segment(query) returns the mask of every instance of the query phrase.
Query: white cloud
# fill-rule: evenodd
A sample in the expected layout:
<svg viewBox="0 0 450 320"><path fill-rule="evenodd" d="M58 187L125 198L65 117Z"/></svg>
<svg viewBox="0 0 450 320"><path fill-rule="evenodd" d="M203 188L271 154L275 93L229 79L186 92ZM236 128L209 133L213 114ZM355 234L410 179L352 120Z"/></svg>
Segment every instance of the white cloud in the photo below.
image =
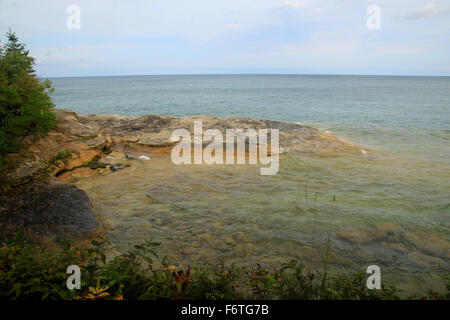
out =
<svg viewBox="0 0 450 320"><path fill-rule="evenodd" d="M107 50L107 51L124 49L135 48L139 47L139 45L131 43L106 43L108 44L85 45L86 44L69 46L57 47L50 47L43 49L33 50L32 55L34 55L36 60L38 64L46 62L58 62L58 63L75 61L82 59L91 59L99 61L104 61L104 57L98 57L102 50Z"/></svg>
<svg viewBox="0 0 450 320"><path fill-rule="evenodd" d="M427 4L421 8L415 10L411 13L402 17L405 20L415 20L427 18L440 15L450 14L450 7L443 8L439 8L436 4L432 3Z"/></svg>
<svg viewBox="0 0 450 320"><path fill-rule="evenodd" d="M310 1L306 0L302 0L304 1L286 1L284 2L284 6L293 7L291 8L299 9L307 7L310 3Z"/></svg>

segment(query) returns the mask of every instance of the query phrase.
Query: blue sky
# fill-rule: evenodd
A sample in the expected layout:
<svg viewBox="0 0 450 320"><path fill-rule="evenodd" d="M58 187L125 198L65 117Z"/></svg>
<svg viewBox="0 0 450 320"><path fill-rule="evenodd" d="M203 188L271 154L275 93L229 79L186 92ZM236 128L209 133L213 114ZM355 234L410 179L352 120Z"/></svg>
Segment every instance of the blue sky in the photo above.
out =
<svg viewBox="0 0 450 320"><path fill-rule="evenodd" d="M38 75L46 77L70 76L156 74L251 73L364 74L444 75L450 76L450 0L440 0L229 0L225 1L203 0L178 1L170 0L94 0L0 0L0 32L4 35L9 28L16 32L36 59ZM369 16L366 11L370 5L377 5L381 10L381 30L369 30L365 24ZM69 30L66 25L69 15L66 10L71 5L78 5L81 10L81 28Z"/></svg>

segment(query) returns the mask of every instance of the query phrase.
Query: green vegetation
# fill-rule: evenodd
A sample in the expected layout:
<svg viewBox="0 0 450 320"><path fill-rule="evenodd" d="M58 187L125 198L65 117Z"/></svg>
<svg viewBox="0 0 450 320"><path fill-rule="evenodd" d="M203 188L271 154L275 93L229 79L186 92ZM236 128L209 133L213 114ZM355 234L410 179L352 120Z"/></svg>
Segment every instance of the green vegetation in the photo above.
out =
<svg viewBox="0 0 450 320"><path fill-rule="evenodd" d="M59 151L56 156L55 159L58 160L64 160L62 161L69 159L71 157L72 151L71 149L64 149L60 151Z"/></svg>
<svg viewBox="0 0 450 320"><path fill-rule="evenodd" d="M97 155L95 156L86 162L81 165L82 166L74 167L75 168L86 167L91 169L106 168L106 164L102 163L99 162L99 161L101 157L100 155Z"/></svg>
<svg viewBox="0 0 450 320"><path fill-rule="evenodd" d="M10 31L7 35L8 42L4 46L0 47L0 154L0 167L3 167L7 162L7 155L18 152L22 145L24 138L30 135L35 134L47 135L50 130L55 127L55 117L51 110L54 106L48 94L53 91L50 80L41 81L37 78L34 68L34 59L29 56L29 52L25 49L25 45L19 42L16 34Z"/></svg>
<svg viewBox="0 0 450 320"><path fill-rule="evenodd" d="M159 258L155 249L160 245L151 241L147 241L110 260L105 256L105 245L109 243L102 238L92 241L91 246L77 247L69 241L59 241L59 245L55 248L39 245L27 239L22 233L18 232L14 239L3 241L0 250L0 297L10 299L79 299L83 300L162 299L358 299L398 299L399 290L394 287L384 287L380 290L370 290L366 288L366 273L352 276L331 276L309 268L294 260L282 265L280 269L271 271L258 267L241 267L219 264L214 267L206 266L197 266L183 270L170 265L166 258ZM81 268L81 290L69 290L66 286L67 277L66 268L74 264ZM431 291L426 294L410 299L450 299L450 278L446 277L448 294L444 296Z"/></svg>

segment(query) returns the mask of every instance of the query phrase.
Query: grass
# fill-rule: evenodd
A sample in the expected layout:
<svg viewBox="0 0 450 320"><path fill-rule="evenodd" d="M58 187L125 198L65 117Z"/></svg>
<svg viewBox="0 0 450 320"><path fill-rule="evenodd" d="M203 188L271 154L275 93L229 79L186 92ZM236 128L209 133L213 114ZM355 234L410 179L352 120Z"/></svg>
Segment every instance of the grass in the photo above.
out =
<svg viewBox="0 0 450 320"><path fill-rule="evenodd" d="M103 163L97 162L99 161L101 157L100 155L96 155L86 162L80 166L74 167L73 169L84 167L90 168L91 169L106 168L107 165Z"/></svg>
<svg viewBox="0 0 450 320"><path fill-rule="evenodd" d="M94 239L90 245L78 246L67 240L60 240L56 246L38 244L28 239L21 231L12 239L5 239L0 246L0 298L9 299L44 300L48 299L81 300L165 299L206 299L210 300L231 299L378 299L399 299L399 290L393 286L383 286L381 290L369 290L366 286L367 274L356 274L352 276L330 275L326 270L326 263L322 273L307 267L298 261L293 260L272 271L264 269L259 266L241 267L221 263L214 266L195 265L185 270L172 266L166 258L158 256L157 249L161 244L147 240L115 258L108 259L105 254L105 247L109 242L103 238ZM78 265L81 270L81 290L68 290L66 284L68 275L65 269L70 265ZM410 299L450 299L450 293L443 295L430 291ZM446 277L447 288L450 292L450 278Z"/></svg>
<svg viewBox="0 0 450 320"><path fill-rule="evenodd" d="M58 152L56 156L55 155L55 160L62 160L64 161L70 158L73 151L70 149L66 148Z"/></svg>

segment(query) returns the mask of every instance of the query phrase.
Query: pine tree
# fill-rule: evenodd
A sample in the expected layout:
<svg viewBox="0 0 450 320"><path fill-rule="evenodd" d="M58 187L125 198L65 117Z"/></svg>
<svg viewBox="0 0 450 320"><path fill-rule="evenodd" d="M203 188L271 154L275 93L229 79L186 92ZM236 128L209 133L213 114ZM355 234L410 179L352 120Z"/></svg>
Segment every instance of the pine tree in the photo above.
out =
<svg viewBox="0 0 450 320"><path fill-rule="evenodd" d="M19 42L18 38L15 33L10 30L7 34L8 41L5 47L5 55L8 55L10 59L7 61L10 63L9 67L10 77L16 76L20 74L20 72L25 71L30 75L34 75L34 58L29 56L29 51L25 49L25 45Z"/></svg>
<svg viewBox="0 0 450 320"><path fill-rule="evenodd" d="M55 125L55 117L51 110L54 106L48 94L53 91L50 81L46 80L41 82L35 74L34 65L34 60L26 49L24 44L20 43L15 33L8 31L7 36L8 41L0 50L0 167L5 164L7 155L19 151L23 140L26 136L34 134L46 135Z"/></svg>

